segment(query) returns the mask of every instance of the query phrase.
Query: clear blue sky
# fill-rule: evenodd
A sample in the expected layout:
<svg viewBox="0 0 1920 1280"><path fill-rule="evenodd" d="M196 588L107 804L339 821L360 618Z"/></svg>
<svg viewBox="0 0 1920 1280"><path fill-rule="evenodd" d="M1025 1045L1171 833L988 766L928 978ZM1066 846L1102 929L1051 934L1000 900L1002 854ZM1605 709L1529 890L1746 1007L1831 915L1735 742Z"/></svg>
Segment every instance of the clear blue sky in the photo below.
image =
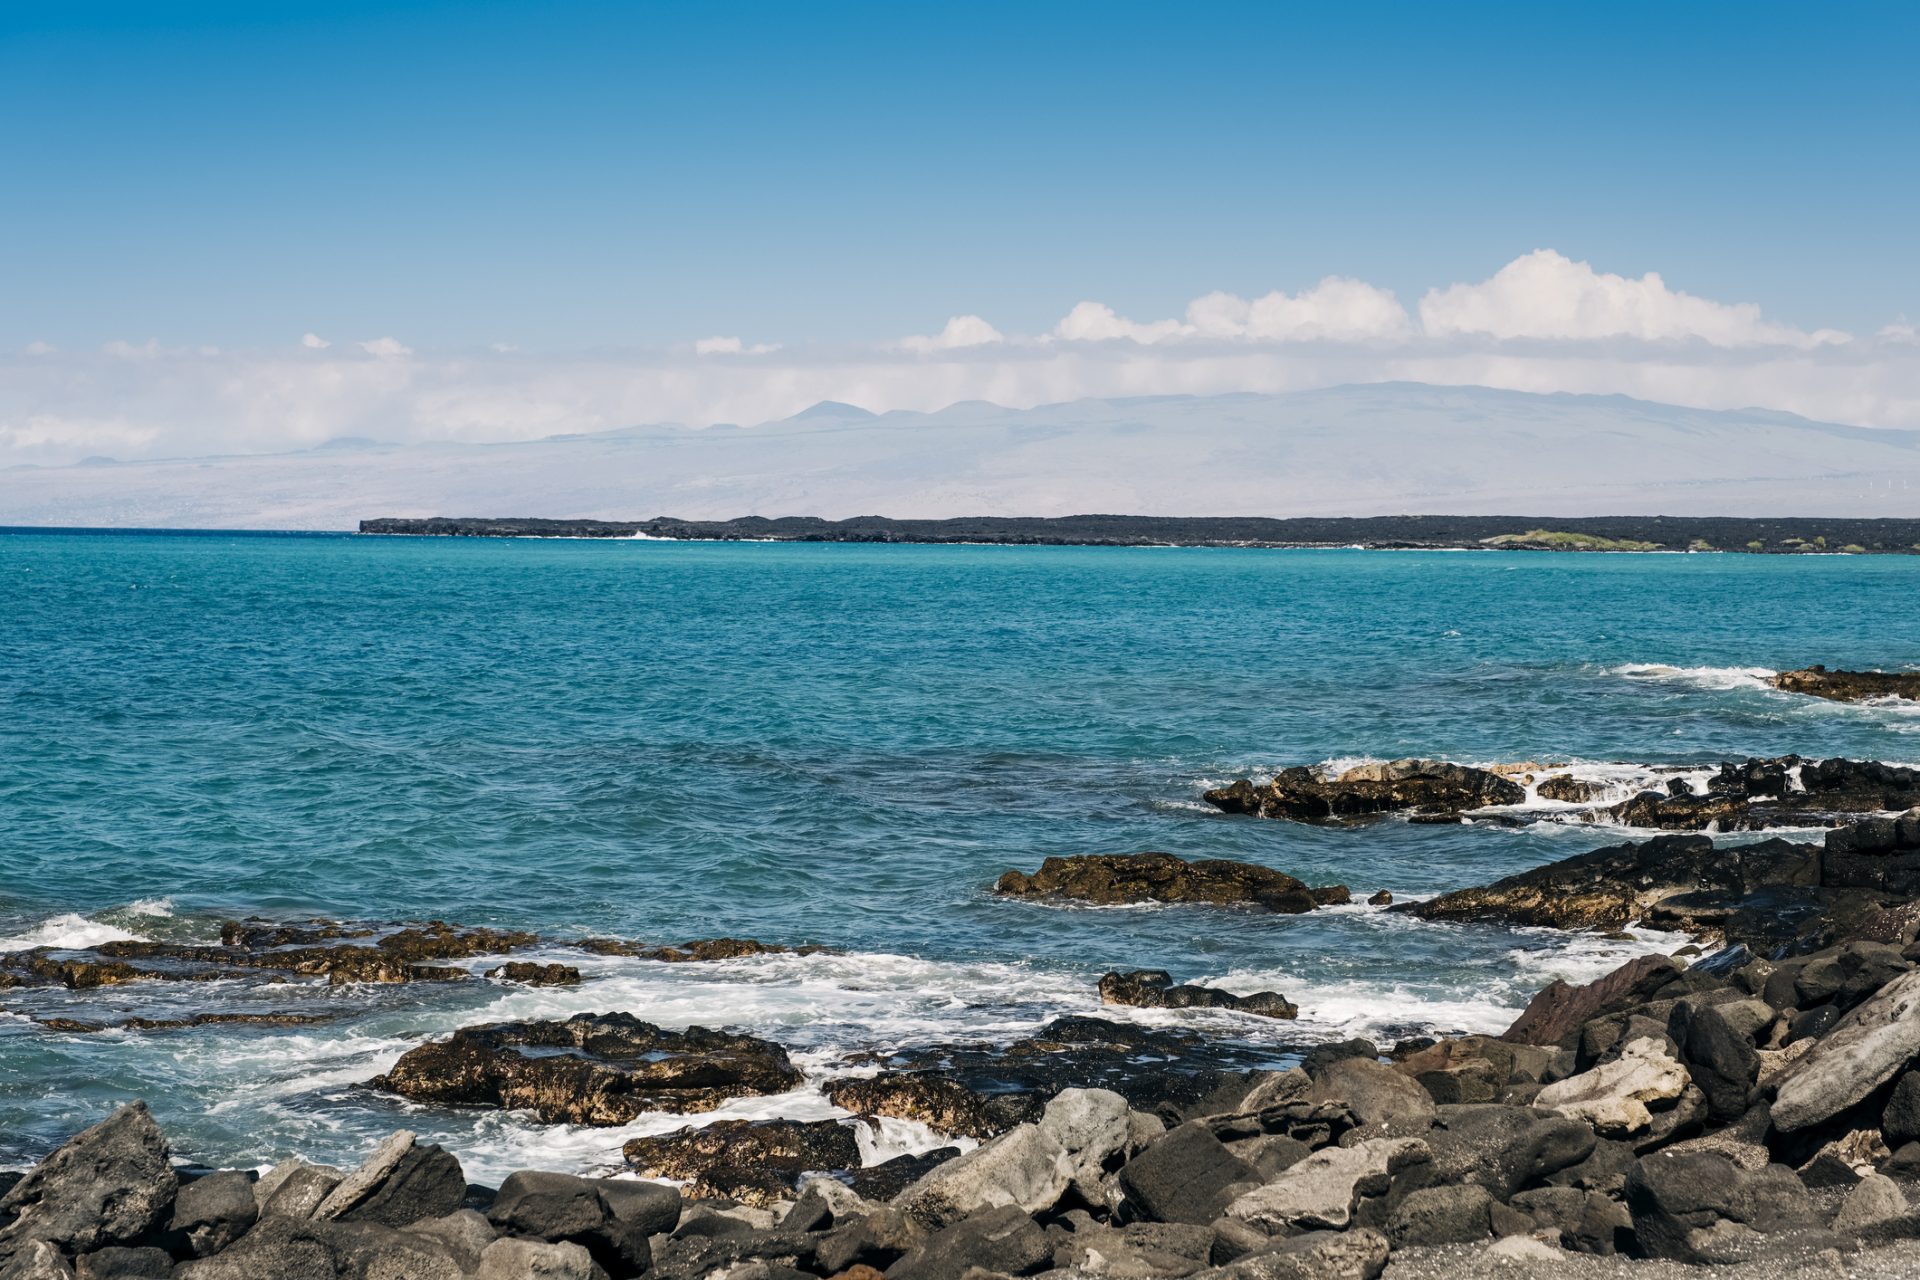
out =
<svg viewBox="0 0 1920 1280"><path fill-rule="evenodd" d="M1214 287L1250 294L1345 273L1394 289L1409 303L1430 285L1478 279L1540 245L1714 298L1756 302L1783 323L1871 331L1920 298L1920 7L1903 4L1414 5L1136 4L108 4L0 3L0 342L284 344L302 333L392 333L420 347L509 341L536 348L675 342L715 332L787 341L863 341L936 328L951 313L977 312L1008 331L1041 331L1083 297L1161 316Z"/></svg>

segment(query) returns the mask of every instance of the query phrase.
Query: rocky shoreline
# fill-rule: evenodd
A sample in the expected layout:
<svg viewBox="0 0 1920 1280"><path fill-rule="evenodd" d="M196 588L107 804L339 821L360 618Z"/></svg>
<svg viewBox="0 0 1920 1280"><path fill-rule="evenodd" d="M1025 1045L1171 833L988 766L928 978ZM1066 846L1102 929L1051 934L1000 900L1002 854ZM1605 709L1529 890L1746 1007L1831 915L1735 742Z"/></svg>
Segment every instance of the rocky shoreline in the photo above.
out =
<svg viewBox="0 0 1920 1280"><path fill-rule="evenodd" d="M863 516L838 521L812 517L744 517L727 520L689 520L666 516L634 521L521 517L385 517L360 520L357 531L365 535L518 538L634 538L734 541L971 544L1078 546L1341 547L1376 549L1471 549L1476 550L1733 552L1744 554L1912 554L1920 551L1920 520L1899 519L1622 516L1588 517L1464 516L1297 517L1153 517L1103 514L1056 517L972 517L926 520Z"/></svg>
<svg viewBox="0 0 1920 1280"><path fill-rule="evenodd" d="M1835 825L1818 844L1776 839L1725 847L1702 835L1665 835L1583 854L1486 885L1390 908L1436 921L1611 931L1632 919L1697 938L1671 955L1645 954L1594 982L1545 986L1502 1034L1306 1045L1284 1066L1197 1031L1066 1016L1011 1044L955 1043L849 1057L821 1089L844 1118L717 1121L626 1141L627 1177L600 1178L526 1169L492 1187L469 1183L455 1154L398 1131L352 1171L304 1163L218 1171L177 1164L143 1104L126 1105L22 1175L0 1175L0 1280L95 1278L581 1277L957 1280L999 1276L1297 1278L1642 1272L1666 1262L1772 1275L1838 1269L1895 1276L1920 1257L1920 1214L1908 1205L1920 1175L1920 807ZM425 1107L512 1108L554 1125L617 1126L642 1113L708 1113L730 1099L784 1093L801 1079L782 1044L720 1028L666 1029L617 1011L469 1026L415 1047L364 1087ZM229 921L218 945L112 941L84 951L14 953L0 960L0 988L52 983L77 992L271 972L312 983L579 982L570 965L507 960L476 973L447 962L510 956L544 940L499 928ZM1248 864L1145 854L1052 859L1037 873L1008 872L996 889L1014 898L1185 903L1198 910L1313 911L1352 896ZM1281 992L1237 996L1157 971L1113 971L1098 983L1103 1004L1166 1009L1221 1008L1284 1021L1297 1011ZM1506 793L1463 773L1383 766L1350 781L1361 797L1424 800L1431 785L1468 800ZM785 949L738 938L666 946L592 938L569 946L693 965ZM949 1144L868 1164L859 1135L888 1119L918 1123ZM1792 767L1764 760L1721 772L1750 790ZM1849 763L1839 795L1867 776L1905 786Z"/></svg>

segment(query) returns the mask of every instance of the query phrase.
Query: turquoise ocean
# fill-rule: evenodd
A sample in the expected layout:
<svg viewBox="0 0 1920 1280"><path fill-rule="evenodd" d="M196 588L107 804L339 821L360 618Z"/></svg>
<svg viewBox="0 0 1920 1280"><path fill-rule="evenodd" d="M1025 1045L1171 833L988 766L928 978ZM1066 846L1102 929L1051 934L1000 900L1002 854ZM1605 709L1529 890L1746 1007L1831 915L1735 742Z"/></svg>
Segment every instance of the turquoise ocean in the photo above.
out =
<svg viewBox="0 0 1920 1280"><path fill-rule="evenodd" d="M0 991L0 1167L23 1165L125 1097L145 1097L187 1158L245 1165L292 1153L348 1163L401 1125L448 1144L478 1178L525 1166L610 1170L624 1138L689 1122L662 1115L616 1131L543 1126L514 1115L423 1110L359 1087L419 1040L476 1021L622 1008L654 1022L738 1027L788 1044L811 1083L789 1095L730 1104L725 1115L836 1115L813 1084L859 1048L1021 1037L1059 1014L1098 1012L1094 982L1105 969L1152 966L1240 991L1278 989L1302 1007L1296 1024L1208 1011L1107 1011L1270 1048L1276 1061L1319 1039L1498 1029L1551 977L1584 979L1685 938L1637 931L1614 939L1420 922L1359 905L1285 918L1197 908L1067 909L995 900L996 875L1055 854L1155 850L1256 861L1317 883L1417 897L1626 839L1627 833L1557 820L1512 829L1405 824L1331 830L1215 814L1199 801L1205 787L1295 764L1404 757L1568 764L1629 794L1651 768L1784 753L1920 761L1920 707L1833 704L1770 691L1765 673L1807 663L1896 669L1920 664L1920 558L732 544L14 531L0 534L0 949L79 946L116 938L205 939L235 916L429 919L666 942L721 935L835 947L835 953L674 966L553 950L591 979L578 988L142 985L106 992ZM316 1025L64 1034L28 1016L174 1015L211 1007L338 1014ZM873 1154L932 1144L904 1125Z"/></svg>

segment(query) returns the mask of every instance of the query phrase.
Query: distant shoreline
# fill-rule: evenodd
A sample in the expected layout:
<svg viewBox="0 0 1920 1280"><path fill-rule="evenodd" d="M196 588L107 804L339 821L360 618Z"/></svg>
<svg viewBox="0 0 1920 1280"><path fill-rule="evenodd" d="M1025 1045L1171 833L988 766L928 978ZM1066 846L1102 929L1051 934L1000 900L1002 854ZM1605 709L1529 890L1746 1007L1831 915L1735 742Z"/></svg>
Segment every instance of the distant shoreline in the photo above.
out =
<svg viewBox="0 0 1920 1280"><path fill-rule="evenodd" d="M361 520L358 533L373 535L515 538L652 538L674 540L1075 546L1530 550L1606 552L1737 552L1755 554L1920 554L1920 519L1682 517L1402 516L1327 518L1080 516L1055 517L969 517L935 520L859 517L834 522L815 517L744 517L719 522L662 517L637 522L503 517L374 518Z"/></svg>

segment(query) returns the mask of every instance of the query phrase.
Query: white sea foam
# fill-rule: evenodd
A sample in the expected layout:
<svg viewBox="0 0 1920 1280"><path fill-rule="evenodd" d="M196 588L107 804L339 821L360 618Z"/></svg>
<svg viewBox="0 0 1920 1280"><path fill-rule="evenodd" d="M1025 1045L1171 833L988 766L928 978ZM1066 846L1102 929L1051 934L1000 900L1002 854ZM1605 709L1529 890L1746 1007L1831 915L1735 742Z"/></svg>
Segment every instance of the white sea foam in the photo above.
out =
<svg viewBox="0 0 1920 1280"><path fill-rule="evenodd" d="M0 937L0 952L20 951L34 948L77 949L92 947L114 941L139 940L133 932L74 913L66 913L46 919L13 937Z"/></svg>
<svg viewBox="0 0 1920 1280"><path fill-rule="evenodd" d="M1712 690L1753 689L1771 689L1766 681L1779 672L1769 668L1729 666L1682 666L1654 663L1628 663L1609 668L1608 673L1642 681L1677 684Z"/></svg>

